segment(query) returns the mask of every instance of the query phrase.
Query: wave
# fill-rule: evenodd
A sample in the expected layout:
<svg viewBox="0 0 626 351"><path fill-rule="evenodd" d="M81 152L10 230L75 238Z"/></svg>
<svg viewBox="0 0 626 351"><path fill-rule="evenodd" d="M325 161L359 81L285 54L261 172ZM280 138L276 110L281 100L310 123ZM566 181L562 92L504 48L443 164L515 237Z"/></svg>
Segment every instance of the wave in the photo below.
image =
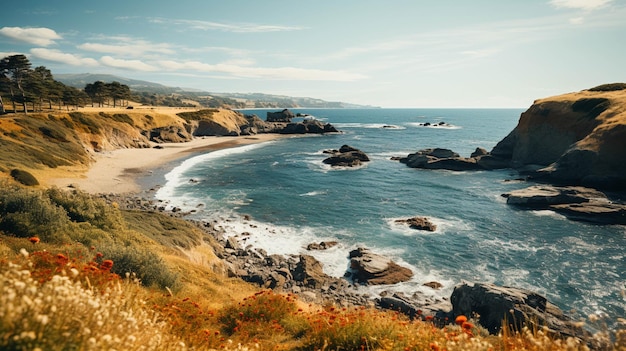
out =
<svg viewBox="0 0 626 351"><path fill-rule="evenodd" d="M176 190L181 186L190 183L189 177L185 177L186 172L194 168L196 165L232 155L242 154L268 145L274 141L269 141L261 143L245 145L237 147L218 150L186 159L178 166L174 168L164 176L166 181L164 185L155 192L155 198L166 201L170 204L170 207L179 207L184 209L189 207L186 200L195 198L191 196L178 195ZM197 184L201 183L200 179L194 178L193 182Z"/></svg>
<svg viewBox="0 0 626 351"><path fill-rule="evenodd" d="M324 195L328 194L328 191L324 190L322 191L313 191L301 194L298 195L300 196L313 196Z"/></svg>
<svg viewBox="0 0 626 351"><path fill-rule="evenodd" d="M375 129L398 130L406 129L406 127L399 125L388 124L380 123L333 123L334 126L339 129L344 128L354 128Z"/></svg>

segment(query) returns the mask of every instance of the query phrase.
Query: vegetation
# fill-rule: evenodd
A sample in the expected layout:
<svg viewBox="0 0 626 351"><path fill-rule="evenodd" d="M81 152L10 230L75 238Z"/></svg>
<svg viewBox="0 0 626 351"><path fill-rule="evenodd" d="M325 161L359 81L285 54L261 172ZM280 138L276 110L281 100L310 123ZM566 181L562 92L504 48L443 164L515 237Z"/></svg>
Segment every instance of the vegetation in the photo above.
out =
<svg viewBox="0 0 626 351"><path fill-rule="evenodd" d="M122 210L118 205L78 191L67 192L56 189L28 189L9 181L0 183L0 345L1 349L24 350L90 350L94 349L163 350L221 349L232 350L446 350L588 350L587 344L572 338L559 339L540 328L505 329L500 336L490 335L473 320L460 316L453 324L442 327L433 324L430 315L412 320L397 312L376 310L364 307L341 308L303 304L297 296L265 290L257 291L250 285L222 275L220 266L210 246L200 250L206 244L213 245L215 240L186 221L155 212ZM612 334L602 333L594 341L606 345L605 350L626 350L626 329ZM191 262L186 254L195 250L212 263Z"/></svg>
<svg viewBox="0 0 626 351"><path fill-rule="evenodd" d="M32 186L39 185L39 183L35 177L33 175L26 171L18 169L13 169L10 173L11 177L20 183L27 186Z"/></svg>
<svg viewBox="0 0 626 351"><path fill-rule="evenodd" d="M588 90L591 91L615 91L622 90L626 89L626 83L608 83L610 84L605 84L594 87Z"/></svg>

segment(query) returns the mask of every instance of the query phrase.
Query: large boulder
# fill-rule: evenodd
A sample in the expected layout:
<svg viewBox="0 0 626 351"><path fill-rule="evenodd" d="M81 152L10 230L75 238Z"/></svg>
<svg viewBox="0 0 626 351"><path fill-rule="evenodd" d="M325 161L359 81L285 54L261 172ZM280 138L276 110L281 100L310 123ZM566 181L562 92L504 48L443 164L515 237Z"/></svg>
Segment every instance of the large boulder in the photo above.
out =
<svg viewBox="0 0 626 351"><path fill-rule="evenodd" d="M528 323L546 326L554 333L564 336L583 337L585 333L572 319L567 316L556 306L547 301L544 296L525 289L498 286L490 283L463 283L455 287L450 299L455 316L462 315L469 316L478 315L480 324L492 334L496 334L500 331L504 321L517 330Z"/></svg>
<svg viewBox="0 0 626 351"><path fill-rule="evenodd" d="M612 200L604 193L598 190L589 188L572 186L560 187L548 185L537 185L503 194L501 195L507 199L507 204L524 208L540 210L551 210L561 214L571 219L602 224L626 224L626 205L616 200Z"/></svg>
<svg viewBox="0 0 626 351"><path fill-rule="evenodd" d="M294 113L287 109L277 112L267 112L267 122L291 122L291 120L295 117Z"/></svg>
<svg viewBox="0 0 626 351"><path fill-rule="evenodd" d="M408 268L400 266L391 260L383 256L376 254L365 248L358 248L350 252L350 268L351 272L349 275L352 280L358 283L372 285L393 284L407 281L412 278L413 272Z"/></svg>
<svg viewBox="0 0 626 351"><path fill-rule="evenodd" d="M301 122L295 123L288 123L277 130L278 133L285 134L314 134L335 133L339 132L332 124L328 123L324 123L318 120L308 119Z"/></svg>
<svg viewBox="0 0 626 351"><path fill-rule="evenodd" d="M360 165L364 162L369 162L370 160L368 156L364 152L360 150L347 145L343 145L339 150L327 150L323 152L325 153L333 155L323 160L323 163L328 164L334 167L351 167Z"/></svg>
<svg viewBox="0 0 626 351"><path fill-rule="evenodd" d="M303 286L315 289L320 289L325 285L329 284L332 278L323 272L323 265L311 255L300 255L299 260L292 272L293 279L303 285Z"/></svg>

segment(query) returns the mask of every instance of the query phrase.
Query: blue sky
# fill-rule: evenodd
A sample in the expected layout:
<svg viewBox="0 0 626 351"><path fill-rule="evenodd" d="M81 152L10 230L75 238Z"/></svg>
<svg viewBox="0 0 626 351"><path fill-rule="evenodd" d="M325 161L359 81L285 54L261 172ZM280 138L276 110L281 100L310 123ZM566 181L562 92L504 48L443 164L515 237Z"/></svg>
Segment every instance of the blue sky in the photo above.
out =
<svg viewBox="0 0 626 351"><path fill-rule="evenodd" d="M535 99L588 88L604 83L626 82L626 0L430 0L321 0L304 2L291 0L119 1L20 0L3 7L0 17L0 57L18 53L26 54L34 66L44 65L54 73L103 73L214 92L254 92L309 97L386 107L529 107Z"/></svg>

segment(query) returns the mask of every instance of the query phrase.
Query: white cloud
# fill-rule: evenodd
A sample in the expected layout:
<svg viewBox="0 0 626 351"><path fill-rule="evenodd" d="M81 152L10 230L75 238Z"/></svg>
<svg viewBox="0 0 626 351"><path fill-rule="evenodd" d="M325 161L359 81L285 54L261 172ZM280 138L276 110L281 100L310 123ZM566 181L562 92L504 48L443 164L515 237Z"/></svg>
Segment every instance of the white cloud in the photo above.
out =
<svg viewBox="0 0 626 351"><path fill-rule="evenodd" d="M74 66L99 66L98 62L92 58L83 58L79 56L55 50L43 48L34 48L29 51L35 57L45 60L49 61L65 63Z"/></svg>
<svg viewBox="0 0 626 351"><path fill-rule="evenodd" d="M592 10L603 7L611 2L613 0L550 0L551 5L557 8L569 8L587 10Z"/></svg>
<svg viewBox="0 0 626 351"><path fill-rule="evenodd" d="M175 51L170 48L170 45L166 44L154 44L146 41L139 40L124 44L112 44L90 43L79 44L77 47L82 50L110 54L133 56L140 56L146 53L175 54Z"/></svg>
<svg viewBox="0 0 626 351"><path fill-rule="evenodd" d="M0 34L21 41L40 46L48 46L54 44L54 40L58 40L63 38L53 30L48 28L32 28L10 27L4 27L0 29Z"/></svg>
<svg viewBox="0 0 626 351"><path fill-rule="evenodd" d="M156 71L157 69L156 67L145 63L139 60L131 60L117 59L110 56L103 56L100 60L101 63L106 66L131 70L144 71Z"/></svg>
<svg viewBox="0 0 626 351"><path fill-rule="evenodd" d="M267 32L292 31L301 30L304 28L303 27L291 26L265 25L246 23L230 24L208 21L177 19L155 18L151 18L150 21L154 23L169 23L177 25L182 25L188 28L199 30L216 30L228 32L244 33Z"/></svg>
<svg viewBox="0 0 626 351"><path fill-rule="evenodd" d="M158 63L163 69L177 71L184 71L188 70L209 73L219 73L241 78L269 79L280 80L295 80L318 81L354 81L367 78L365 75L338 70L327 70L287 67L267 68L269 67L256 67L244 66L230 63L210 64L194 61L179 62L170 60L166 61L159 61Z"/></svg>

